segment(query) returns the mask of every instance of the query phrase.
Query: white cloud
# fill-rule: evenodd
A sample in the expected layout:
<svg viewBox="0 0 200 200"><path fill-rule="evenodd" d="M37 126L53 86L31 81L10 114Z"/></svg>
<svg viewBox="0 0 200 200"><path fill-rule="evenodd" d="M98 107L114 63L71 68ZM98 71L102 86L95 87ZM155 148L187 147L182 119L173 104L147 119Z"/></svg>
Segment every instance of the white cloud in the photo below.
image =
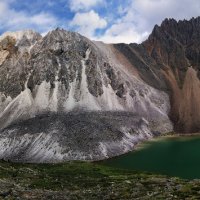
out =
<svg viewBox="0 0 200 200"><path fill-rule="evenodd" d="M110 28L108 28L102 36L98 37L94 37L94 39L103 41L111 43L118 43L123 42L127 43L136 42L138 43L142 41L147 38L148 34L152 31L152 29L155 24L159 24L166 18L175 18L176 20L185 19L190 19L191 17L195 17L200 15L200 1L198 0L149 0L130 0L128 4L124 7L119 6L118 11L119 17L114 21L112 21Z"/></svg>
<svg viewBox="0 0 200 200"><path fill-rule="evenodd" d="M103 41L107 43L130 43L134 42L138 43L142 41L142 40L148 36L148 32L145 32L140 34L133 28L131 23L125 23L125 22L123 23L115 24L108 29L103 36L97 37L93 37L92 39L94 40Z"/></svg>
<svg viewBox="0 0 200 200"><path fill-rule="evenodd" d="M75 30L92 39L99 40L109 43L118 43L123 42L128 43L135 42L139 43L145 39L152 30L152 29L155 24L159 24L166 18L185 19L183 18L189 19L200 15L200 0L117 0L60 0L47 0L46 4L50 6L53 12L54 5L59 4L59 2L68 3L67 7L71 10L69 14L74 13L73 19L69 18L64 21L64 17L58 18L49 12L36 12L44 3L40 4L41 0L36 0L33 4L33 11L35 8L35 14L32 14L25 10L18 11L13 8L13 3L20 3L20 0L0 0L0 30L12 31L22 29L34 29L40 32L46 32L58 26ZM103 29L99 33L105 30L104 34L99 35L95 35L97 29ZM70 16L66 12L66 17ZM98 13L97 12L101 13L101 17Z"/></svg>
<svg viewBox="0 0 200 200"><path fill-rule="evenodd" d="M138 24L140 30L152 28L152 26L156 24L160 24L165 18L174 18L177 20L186 19L190 19L191 17L195 17L199 15L200 15L200 1L198 0L175 0L177 1L171 0L142 0L144 1L139 0L135 0L132 4L131 7L135 9L134 16L136 12L138 13L137 20L138 18L139 22L143 21L144 22L140 25Z"/></svg>
<svg viewBox="0 0 200 200"><path fill-rule="evenodd" d="M74 17L70 23L70 26L75 27L76 27L76 31L77 31L85 36L89 37L93 37L97 29L102 29L106 27L107 25L107 21L103 18L100 17L99 14L92 10L91 11L82 13L76 13Z"/></svg>
<svg viewBox="0 0 200 200"><path fill-rule="evenodd" d="M102 0L70 0L69 4L70 8L72 11L87 10L97 5L102 3L104 1Z"/></svg>
<svg viewBox="0 0 200 200"><path fill-rule="evenodd" d="M57 19L56 21L55 17L48 13L38 13L40 14L33 15L30 20L30 22L37 25L46 26L46 25L49 26L51 24L55 24L57 23Z"/></svg>
<svg viewBox="0 0 200 200"><path fill-rule="evenodd" d="M37 14L31 15L28 13L24 11L17 11L12 8L11 9L10 3L15 0L7 0L9 1L2 0L0 3L0 23L1 29L3 29L9 31L13 31L23 29L35 29L41 32L44 32L49 30L53 28L57 25L58 21L55 16L51 15L51 14L46 12L42 12Z"/></svg>

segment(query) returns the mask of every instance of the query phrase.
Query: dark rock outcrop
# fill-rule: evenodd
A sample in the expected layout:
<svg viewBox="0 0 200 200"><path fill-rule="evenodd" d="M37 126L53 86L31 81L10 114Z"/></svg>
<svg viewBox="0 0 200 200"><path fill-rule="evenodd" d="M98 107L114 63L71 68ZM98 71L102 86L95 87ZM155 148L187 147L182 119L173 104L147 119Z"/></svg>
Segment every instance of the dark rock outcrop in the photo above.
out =
<svg viewBox="0 0 200 200"><path fill-rule="evenodd" d="M200 106L199 102L200 98L198 90L200 89L199 84L200 72L200 17L190 19L189 21L183 20L177 21L173 19L165 19L160 26L156 25L153 30L148 39L139 45L135 44L126 45L124 44L118 44L114 46L122 52L139 72L141 77L145 82L158 89L165 91L170 95L171 101L171 111L170 116L175 125L175 130L182 132L195 132L200 130L200 119L199 121Z"/></svg>

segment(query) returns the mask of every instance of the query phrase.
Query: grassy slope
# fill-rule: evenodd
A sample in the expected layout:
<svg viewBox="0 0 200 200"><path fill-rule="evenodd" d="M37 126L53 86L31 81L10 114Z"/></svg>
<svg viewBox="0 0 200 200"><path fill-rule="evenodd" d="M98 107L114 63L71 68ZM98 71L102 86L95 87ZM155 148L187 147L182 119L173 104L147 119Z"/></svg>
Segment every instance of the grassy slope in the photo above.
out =
<svg viewBox="0 0 200 200"><path fill-rule="evenodd" d="M18 199L19 196L22 199L76 199L100 199L98 200L107 199L188 199L197 199L200 195L200 181L188 181L175 178L168 178L163 176L147 174L138 172L120 170L97 165L92 163L74 162L53 165L45 164L38 165L32 164L12 164L14 163L0 162L0 199Z"/></svg>

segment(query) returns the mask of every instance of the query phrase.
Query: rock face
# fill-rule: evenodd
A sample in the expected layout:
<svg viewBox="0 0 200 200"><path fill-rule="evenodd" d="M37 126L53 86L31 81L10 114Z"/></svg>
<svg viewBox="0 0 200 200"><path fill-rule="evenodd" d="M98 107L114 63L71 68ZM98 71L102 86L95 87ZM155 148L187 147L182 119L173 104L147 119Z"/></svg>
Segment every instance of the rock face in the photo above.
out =
<svg viewBox="0 0 200 200"><path fill-rule="evenodd" d="M200 72L200 41L200 17L189 20L177 21L167 18L160 26L156 25L148 39L141 44L120 44L110 45L99 42L92 41L78 34L59 29L53 30L43 37L39 34L32 31L24 31L13 33L6 33L0 37L0 145L0 158L4 158L17 161L38 162L52 162L77 159L96 160L118 155L132 149L138 141L151 137L155 134L173 131L173 121L175 131L188 132L199 131L200 127Z"/></svg>
<svg viewBox="0 0 200 200"><path fill-rule="evenodd" d="M176 131L185 132L195 132L200 130L200 120L199 115L200 111L199 94L199 88L200 84L199 80L200 62L200 53L199 55L200 47L199 43L200 33L200 17L197 18L193 18L189 21L184 20L182 21L177 21L173 19L165 19L160 26L156 25L148 39L140 45L134 44L127 45L123 44L115 45L116 48L127 57L130 62L138 69L140 76L145 82L154 87L169 94L171 102L171 108L170 117L173 122Z"/></svg>
<svg viewBox="0 0 200 200"><path fill-rule="evenodd" d="M162 70L168 85L172 93L171 97L172 103L171 117L175 124L178 131L190 132L194 132L199 130L200 126L200 120L199 115L200 111L199 94L199 72L200 66L199 53L200 47L199 43L200 33L200 17L187 21L186 20L177 22L175 20L171 19L163 21L160 27L155 26L153 32L147 41L143 44L147 50L150 56L159 64L161 69Z"/></svg>
<svg viewBox="0 0 200 200"><path fill-rule="evenodd" d="M200 17L186 21L187 20L176 22L175 20L171 19L163 21L160 27L155 27L152 34L147 41L143 43L148 52L150 56L159 64L164 75L170 89L172 93L171 97L172 103L171 117L175 123L177 131L193 132L198 131L200 127L199 115L200 111L199 97L199 72L200 66L199 53L200 47L199 43L200 31Z"/></svg>
<svg viewBox="0 0 200 200"><path fill-rule="evenodd" d="M15 121L29 118L47 112L56 112L76 110L123 111L131 111L145 118L152 123L166 123L166 132L171 125L167 115L170 108L167 94L152 87L146 84L137 76L125 58L117 59L117 52L111 45L107 45L102 43L92 42L78 34L58 29L50 32L43 38L36 33L31 32L27 38L27 32L2 36L1 40L3 52L0 77L1 85L0 89L2 102L0 105L1 110L0 121L0 127L3 128ZM6 57L4 51L9 51ZM123 62L127 62L125 66Z"/></svg>
<svg viewBox="0 0 200 200"><path fill-rule="evenodd" d="M44 37L32 31L24 31L13 33L6 33L0 37L0 145L0 158L17 161L38 162L52 162L77 159L92 160L97 160L121 154L131 150L138 141L151 137L155 134L172 131L173 127L168 115L170 111L170 103L168 94L144 82L139 70L118 50L112 45L91 41L81 35L60 29L56 29L50 32Z"/></svg>

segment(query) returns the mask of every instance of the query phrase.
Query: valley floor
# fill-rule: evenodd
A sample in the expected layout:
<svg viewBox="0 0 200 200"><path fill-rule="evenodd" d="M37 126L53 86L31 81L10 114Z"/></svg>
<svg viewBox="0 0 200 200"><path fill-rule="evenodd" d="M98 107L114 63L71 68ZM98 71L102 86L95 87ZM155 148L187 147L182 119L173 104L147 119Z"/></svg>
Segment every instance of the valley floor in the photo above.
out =
<svg viewBox="0 0 200 200"><path fill-rule="evenodd" d="M70 162L63 164L17 164L0 161L0 199L45 199L80 200L82 199L93 200L127 199L188 199L198 199L200 196L200 180L195 180L191 181L150 174L139 172L121 170L107 167L92 163L78 162Z"/></svg>

